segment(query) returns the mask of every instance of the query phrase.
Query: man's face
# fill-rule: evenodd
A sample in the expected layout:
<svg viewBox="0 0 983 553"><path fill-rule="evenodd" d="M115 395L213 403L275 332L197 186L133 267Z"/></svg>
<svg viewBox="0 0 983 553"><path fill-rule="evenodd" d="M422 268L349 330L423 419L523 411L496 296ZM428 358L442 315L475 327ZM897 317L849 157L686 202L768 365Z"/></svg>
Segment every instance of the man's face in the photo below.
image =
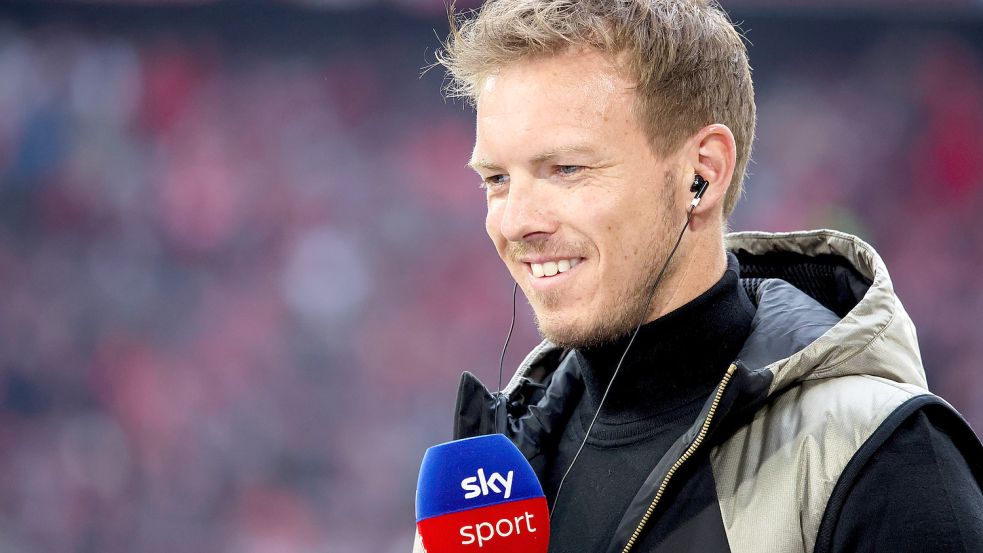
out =
<svg viewBox="0 0 983 553"><path fill-rule="evenodd" d="M674 158L659 159L632 110L634 95L630 82L599 52L579 50L560 55L522 61L487 79L478 96L476 144L471 164L481 176L487 189L486 229L503 261L530 301L542 336L562 346L579 347L607 342L631 331L640 321L653 319L651 288L684 217L677 214L674 182L680 182L682 168Z"/></svg>

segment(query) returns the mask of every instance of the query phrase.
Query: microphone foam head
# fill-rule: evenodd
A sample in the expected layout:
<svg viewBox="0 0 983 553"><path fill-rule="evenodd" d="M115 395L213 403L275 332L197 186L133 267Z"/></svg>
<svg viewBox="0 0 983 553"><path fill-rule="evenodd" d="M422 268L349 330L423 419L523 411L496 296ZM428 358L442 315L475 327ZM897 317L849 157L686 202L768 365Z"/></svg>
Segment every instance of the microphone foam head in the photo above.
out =
<svg viewBox="0 0 983 553"><path fill-rule="evenodd" d="M514 444L500 433L449 442L432 447L425 454L418 482L416 501L417 528L427 553L545 553L548 547L549 529L548 509L542 488L532 468Z"/></svg>

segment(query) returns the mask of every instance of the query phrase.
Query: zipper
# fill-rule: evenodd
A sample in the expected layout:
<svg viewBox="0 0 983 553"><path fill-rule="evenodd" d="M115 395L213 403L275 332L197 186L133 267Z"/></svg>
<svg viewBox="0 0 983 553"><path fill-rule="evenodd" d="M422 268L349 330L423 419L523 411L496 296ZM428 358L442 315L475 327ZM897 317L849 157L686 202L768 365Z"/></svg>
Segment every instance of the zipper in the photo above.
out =
<svg viewBox="0 0 983 553"><path fill-rule="evenodd" d="M719 403L728 384L737 369L736 364L731 363L718 387L705 419L698 434L694 440L682 455L671 467L666 474L651 503L623 549L621 553L628 553L632 549L661 499L672 477L678 470L698 449L705 438Z"/></svg>

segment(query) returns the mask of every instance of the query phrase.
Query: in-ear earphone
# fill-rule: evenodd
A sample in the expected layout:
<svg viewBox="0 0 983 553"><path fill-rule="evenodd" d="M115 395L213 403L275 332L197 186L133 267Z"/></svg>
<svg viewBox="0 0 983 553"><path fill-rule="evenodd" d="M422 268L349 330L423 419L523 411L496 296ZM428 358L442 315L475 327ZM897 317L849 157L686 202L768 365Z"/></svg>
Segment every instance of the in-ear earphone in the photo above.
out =
<svg viewBox="0 0 983 553"><path fill-rule="evenodd" d="M690 191L695 193L691 206L695 207L698 205L709 185L709 182L700 175L695 173L693 182Z"/></svg>

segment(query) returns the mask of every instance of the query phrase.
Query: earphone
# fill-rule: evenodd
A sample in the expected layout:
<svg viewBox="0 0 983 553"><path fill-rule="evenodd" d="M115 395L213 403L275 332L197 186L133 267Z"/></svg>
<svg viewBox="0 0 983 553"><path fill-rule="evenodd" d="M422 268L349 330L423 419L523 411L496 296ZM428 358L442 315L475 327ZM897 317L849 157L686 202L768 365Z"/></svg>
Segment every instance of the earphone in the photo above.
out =
<svg viewBox="0 0 983 553"><path fill-rule="evenodd" d="M567 478L586 444L587 440L628 352L645 321L644 316L634 330L599 403L597 410L586 431L583 440L574 457L561 479L554 497L554 502L550 509L551 518L556 507L564 484ZM650 293L649 302L653 299L671 260L675 254L691 221L694 209L698 206L709 185L708 181L699 174L695 174L690 189L695 194L687 213L686 223L680 232L674 246L667 257L657 277ZM512 321L501 356L499 376L499 388L498 395L502 394L501 387L505 353L514 327L517 282L513 289L513 299ZM496 405L496 410L501 403L499 401Z"/></svg>
<svg viewBox="0 0 983 553"><path fill-rule="evenodd" d="M700 202L703 195L709 186L709 182L700 175L695 173L694 180L689 191L696 193L691 204L692 207L696 207Z"/></svg>

